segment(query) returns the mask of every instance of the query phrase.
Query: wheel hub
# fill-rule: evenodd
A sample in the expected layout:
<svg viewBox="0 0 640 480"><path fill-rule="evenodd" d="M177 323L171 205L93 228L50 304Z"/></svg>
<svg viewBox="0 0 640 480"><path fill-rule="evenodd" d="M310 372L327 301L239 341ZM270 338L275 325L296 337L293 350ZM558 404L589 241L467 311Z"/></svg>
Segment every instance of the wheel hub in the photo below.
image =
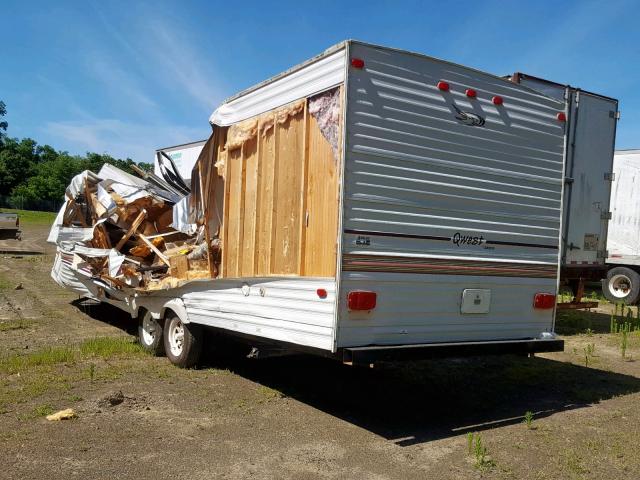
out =
<svg viewBox="0 0 640 480"><path fill-rule="evenodd" d="M612 277L609 281L609 291L614 297L622 299L628 296L630 292L631 288L631 282L630 278L623 274L619 274Z"/></svg>
<svg viewBox="0 0 640 480"><path fill-rule="evenodd" d="M181 355L183 349L184 341L184 326L182 322L178 319L174 318L171 322L169 327L168 336L170 348L172 354L177 357Z"/></svg>
<svg viewBox="0 0 640 480"><path fill-rule="evenodd" d="M144 316L142 324L142 332L143 342L147 345L152 345L155 339L156 335L156 327L154 322L148 316Z"/></svg>

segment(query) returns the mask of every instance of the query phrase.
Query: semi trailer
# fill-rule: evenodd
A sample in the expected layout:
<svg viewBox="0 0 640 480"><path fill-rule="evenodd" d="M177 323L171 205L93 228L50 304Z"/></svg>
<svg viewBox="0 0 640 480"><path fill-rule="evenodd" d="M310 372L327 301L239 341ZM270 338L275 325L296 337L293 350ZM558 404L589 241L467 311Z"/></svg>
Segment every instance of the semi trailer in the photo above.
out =
<svg viewBox="0 0 640 480"><path fill-rule="evenodd" d="M602 292L609 301L616 303L624 303L628 305L636 305L640 300L640 156L640 150L620 150L615 152L613 168L614 179L610 202L612 218L609 224L607 249L608 255L606 260L607 268L606 274L602 281Z"/></svg>
<svg viewBox="0 0 640 480"><path fill-rule="evenodd" d="M381 359L496 353L530 353L562 350L563 344L553 331L563 247L567 242L564 223L571 102L528 85L421 54L347 40L313 58L226 100L210 117L212 131L194 167L187 197L156 179L128 179L114 169L82 175L74 179L48 239L59 246L52 274L57 283L82 295L117 306L138 320L140 342L153 353L165 353L173 364L190 366L197 362L206 328L242 337L253 345L270 345L327 356L349 364L366 364ZM579 238L581 247L566 253L581 261L596 261L603 234L600 214L589 231L598 239ZM573 176L580 171L581 156L574 156Z"/></svg>
<svg viewBox="0 0 640 480"><path fill-rule="evenodd" d="M560 282L572 289L573 301L559 304L559 308L576 308L595 307L598 303L581 301L586 281L599 281L606 277L609 270L607 240L612 214L610 199L616 176L613 165L617 122L620 118L617 99L522 73L516 73L508 77L514 82L528 87L567 103L566 129L567 133L566 160L564 184Z"/></svg>

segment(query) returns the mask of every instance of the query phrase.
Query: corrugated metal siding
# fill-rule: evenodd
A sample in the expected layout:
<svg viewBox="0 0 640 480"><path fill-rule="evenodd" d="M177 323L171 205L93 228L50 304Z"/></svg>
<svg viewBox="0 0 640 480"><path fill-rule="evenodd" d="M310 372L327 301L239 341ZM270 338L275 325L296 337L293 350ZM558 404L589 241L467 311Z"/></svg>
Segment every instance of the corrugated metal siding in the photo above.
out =
<svg viewBox="0 0 640 480"><path fill-rule="evenodd" d="M560 228L564 155L564 124L557 121L556 114L564 109L564 104L523 87L471 69L404 52L352 43L349 56L364 59L365 69L349 69L347 101L343 222L343 269L340 288L338 346L523 338L530 338L553 328L553 311L533 311L533 294L539 291L555 292ZM489 288L493 291L490 314L460 315L461 296L463 288ZM361 288L378 292L378 306L370 313L350 313L346 307L346 292ZM484 117L484 126L469 126L456 119L457 109ZM481 239L474 245L452 240L466 236ZM426 275L426 271L446 258L444 269ZM449 82L450 92L438 90L437 81ZM490 99L497 95L504 99L503 106L495 106ZM475 100L465 95L467 87L477 91ZM416 270L406 268L414 257ZM474 275L464 275L469 265ZM361 262L354 267L353 258Z"/></svg>
<svg viewBox="0 0 640 480"><path fill-rule="evenodd" d="M437 239L418 238L419 242L385 240L372 236L366 252L397 250L406 253L483 257L556 263L559 232L563 162L564 125L556 120L556 113L564 109L563 104L503 80L465 68L405 53L352 44L351 56L365 59L365 70L350 69L348 98L344 228L349 231L399 232L420 237L451 237L456 233L485 236L485 240L546 246L552 248L495 246L490 249L480 246L463 248ZM467 126L456 120L452 103L462 110L485 116L486 122L482 127ZM356 234L345 236L345 251L360 250L353 246ZM441 79L451 84L451 92L440 92L435 85ZM490 102L494 94L504 97L504 105L498 108ZM477 90L477 99L468 99L464 92L467 87Z"/></svg>
<svg viewBox="0 0 640 480"><path fill-rule="evenodd" d="M192 282L182 297L190 321L202 324L267 338L329 350L333 348L333 324L335 308L335 280L287 278L276 279L218 280L211 282ZM317 288L327 289L327 297L322 299L317 296Z"/></svg>

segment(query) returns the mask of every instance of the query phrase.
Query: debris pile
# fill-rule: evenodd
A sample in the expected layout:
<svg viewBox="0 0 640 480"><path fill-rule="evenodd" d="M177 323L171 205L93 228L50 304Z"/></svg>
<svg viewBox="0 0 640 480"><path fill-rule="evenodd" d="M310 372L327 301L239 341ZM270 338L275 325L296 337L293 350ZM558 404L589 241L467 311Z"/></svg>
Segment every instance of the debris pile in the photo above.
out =
<svg viewBox="0 0 640 480"><path fill-rule="evenodd" d="M58 214L47 240L59 246L52 274L53 278L61 285L71 287L85 295L97 296L124 289L151 290L173 288L188 280L215 277L218 271L220 243L217 237L210 239L201 220L189 217L190 190L179 177L166 175L162 177L136 169L143 178L136 177L106 163L97 174L87 170L74 177L66 192L66 202Z"/></svg>

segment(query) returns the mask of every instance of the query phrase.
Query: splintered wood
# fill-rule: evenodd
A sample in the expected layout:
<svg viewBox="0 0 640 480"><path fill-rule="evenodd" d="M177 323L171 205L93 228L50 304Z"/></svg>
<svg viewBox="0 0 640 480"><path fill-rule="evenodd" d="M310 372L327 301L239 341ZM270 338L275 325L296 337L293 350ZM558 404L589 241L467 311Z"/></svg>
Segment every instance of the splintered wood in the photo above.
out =
<svg viewBox="0 0 640 480"><path fill-rule="evenodd" d="M156 194L151 185L143 182L134 186L123 183L121 192L134 195L127 201L112 188L115 182L111 179L102 179L90 172L74 178L74 191L78 192L74 197L70 194L62 216L62 227L70 228L93 229L93 237L82 246L89 248L75 255L80 258L85 272L106 282L114 288L158 289L176 282L166 282L167 277L174 277L178 283L197 278L210 278L212 272L217 273L217 266L209 268L209 258L219 259L219 240L210 249L204 243L204 235L198 234L189 235L175 230L171 227L173 219L173 203ZM119 175L127 175L113 167L111 171Z"/></svg>
<svg viewBox="0 0 640 480"><path fill-rule="evenodd" d="M165 179L143 172L144 181L110 166L106 168L109 178L102 178L91 172L84 172L72 180L60 227L76 227L74 232L60 230L59 248L63 250L70 241L81 244L83 248L69 253L74 257L74 267L94 279L117 289L155 290L173 288L195 279L289 276L335 277L338 232L341 111L342 86L307 99L303 99L228 127L216 127L203 149L192 172L190 196L188 200Z"/></svg>
<svg viewBox="0 0 640 480"><path fill-rule="evenodd" d="M224 217L222 235L222 276L227 278L271 276L334 276L336 265L339 184L337 154L321 130L316 119L309 113L305 99L232 126L228 128L224 148L217 150L216 164L225 170L219 171L224 179Z"/></svg>

